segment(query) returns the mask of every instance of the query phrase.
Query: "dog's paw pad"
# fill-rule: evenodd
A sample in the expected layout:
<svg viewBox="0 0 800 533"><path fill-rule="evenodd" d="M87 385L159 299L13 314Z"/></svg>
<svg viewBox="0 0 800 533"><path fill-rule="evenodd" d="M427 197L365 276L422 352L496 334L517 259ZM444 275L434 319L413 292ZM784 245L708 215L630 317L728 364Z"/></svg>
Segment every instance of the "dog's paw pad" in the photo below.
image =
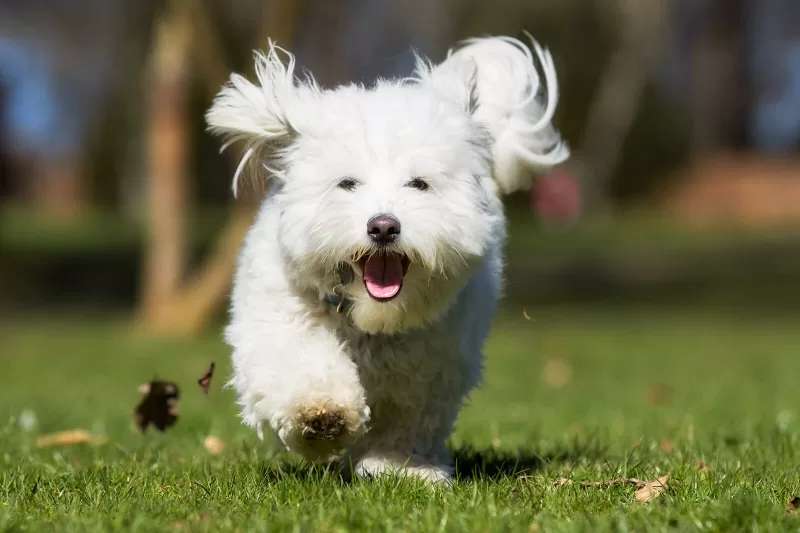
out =
<svg viewBox="0 0 800 533"><path fill-rule="evenodd" d="M347 418L343 412L336 410L330 410L326 408L322 408L317 410L307 411L301 415L299 420L303 439L307 441L332 441L337 439L343 434L353 432L348 430L348 425Z"/></svg>

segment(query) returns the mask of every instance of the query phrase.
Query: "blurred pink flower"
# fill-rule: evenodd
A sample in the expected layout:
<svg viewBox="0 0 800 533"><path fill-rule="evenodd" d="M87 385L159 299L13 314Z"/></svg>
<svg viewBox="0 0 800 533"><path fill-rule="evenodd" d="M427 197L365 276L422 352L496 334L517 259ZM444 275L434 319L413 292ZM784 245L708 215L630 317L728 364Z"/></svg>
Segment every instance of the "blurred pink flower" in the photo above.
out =
<svg viewBox="0 0 800 533"><path fill-rule="evenodd" d="M582 192L578 179L574 174L562 169L558 169L545 176L536 179L531 190L531 208L543 219L550 222L564 223L573 221L580 216L582 208Z"/></svg>

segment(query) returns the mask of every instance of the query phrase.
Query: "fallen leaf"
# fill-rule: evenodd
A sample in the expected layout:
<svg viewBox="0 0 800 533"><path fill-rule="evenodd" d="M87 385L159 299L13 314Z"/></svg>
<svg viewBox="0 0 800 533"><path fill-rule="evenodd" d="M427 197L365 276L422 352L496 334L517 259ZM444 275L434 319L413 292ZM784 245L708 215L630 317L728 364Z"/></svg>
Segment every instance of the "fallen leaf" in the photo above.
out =
<svg viewBox="0 0 800 533"><path fill-rule="evenodd" d="M574 482L571 480L567 478L561 477L557 479L555 483L555 487L558 488L562 487L565 485L570 485Z"/></svg>
<svg viewBox="0 0 800 533"><path fill-rule="evenodd" d="M529 533L537 533L541 532L541 527L538 523L534 522L529 526Z"/></svg>
<svg viewBox="0 0 800 533"><path fill-rule="evenodd" d="M207 396L215 368L215 363L211 362L209 367L205 374L198 380L198 383L202 389Z"/></svg>
<svg viewBox="0 0 800 533"><path fill-rule="evenodd" d="M29 432L35 429L38 423L38 420L35 412L31 410L27 409L20 414L19 421L19 425L24 431Z"/></svg>
<svg viewBox="0 0 800 533"><path fill-rule="evenodd" d="M496 448L500 448L502 444L499 433L499 429L496 423L492 423L490 427L491 435L491 441L492 447Z"/></svg>
<svg viewBox="0 0 800 533"><path fill-rule="evenodd" d="M670 387L666 384L658 383L648 388L646 395L647 402L651 405L664 405L669 399L671 391Z"/></svg>
<svg viewBox="0 0 800 533"><path fill-rule="evenodd" d="M139 392L144 396L135 409L134 414L135 422L143 434L152 423L159 431L164 431L169 427L175 424L178 418L178 410L177 403L180 393L179 388L175 383L158 380L154 380L139 387Z"/></svg>
<svg viewBox="0 0 800 533"><path fill-rule="evenodd" d="M710 470L708 466L701 460L697 460L697 465L699 472L704 473L709 472Z"/></svg>
<svg viewBox="0 0 800 533"><path fill-rule="evenodd" d="M671 453L674 449L674 443L671 439L667 438L666 438L661 441L660 446L663 451L667 453Z"/></svg>
<svg viewBox="0 0 800 533"><path fill-rule="evenodd" d="M75 429L62 432L41 436L37 438L36 445L39 448L58 446L66 446L82 444L87 444L98 445L107 442L107 437L102 435L96 435L81 429Z"/></svg>
<svg viewBox="0 0 800 533"><path fill-rule="evenodd" d="M586 435L583 429L579 425L575 424L571 424L568 429L568 433L572 438L579 439L583 439Z"/></svg>
<svg viewBox="0 0 800 533"><path fill-rule="evenodd" d="M225 443L220 439L214 436L207 436L204 440L204 445L207 451L213 455L219 455L223 452L225 447Z"/></svg>
<svg viewBox="0 0 800 533"><path fill-rule="evenodd" d="M667 483L670 475L666 475L647 483L635 493L636 500L642 502L648 502L658 497L666 491L668 487Z"/></svg>
<svg viewBox="0 0 800 533"><path fill-rule="evenodd" d="M791 514L797 514L800 509L800 496L794 496L788 503L786 509L786 513Z"/></svg>
<svg viewBox="0 0 800 533"><path fill-rule="evenodd" d="M527 310L523 310L522 315L523 313L523 317L528 321L533 322L535 321L530 317L526 311Z"/></svg>
<svg viewBox="0 0 800 533"><path fill-rule="evenodd" d="M557 389L562 388L571 382L573 374L573 369L569 362L562 359L550 359L545 363L543 371L545 382L550 386Z"/></svg>

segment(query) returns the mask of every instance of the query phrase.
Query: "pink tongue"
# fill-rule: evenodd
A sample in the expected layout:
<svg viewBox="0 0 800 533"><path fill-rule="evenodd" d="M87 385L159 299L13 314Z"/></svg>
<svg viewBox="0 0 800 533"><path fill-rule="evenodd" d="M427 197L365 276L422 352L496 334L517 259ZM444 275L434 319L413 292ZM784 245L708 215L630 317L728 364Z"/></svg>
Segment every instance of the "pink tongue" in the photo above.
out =
<svg viewBox="0 0 800 533"><path fill-rule="evenodd" d="M400 291L404 275L401 257L399 254L391 254L387 255L373 254L366 261L364 267L364 279L367 290L372 297L380 299L384 299L393 297Z"/></svg>

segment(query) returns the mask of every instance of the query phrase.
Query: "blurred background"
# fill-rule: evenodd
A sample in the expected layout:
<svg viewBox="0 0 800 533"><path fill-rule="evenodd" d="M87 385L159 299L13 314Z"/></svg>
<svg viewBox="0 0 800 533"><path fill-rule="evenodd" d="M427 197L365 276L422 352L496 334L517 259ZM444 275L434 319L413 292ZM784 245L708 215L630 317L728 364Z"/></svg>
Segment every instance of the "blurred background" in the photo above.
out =
<svg viewBox="0 0 800 533"><path fill-rule="evenodd" d="M574 152L570 162L537 179L530 192L510 197L509 288L503 310L516 315L575 307L646 306L675 311L702 306L718 311L750 314L790 311L800 294L800 2L792 0L342 0L0 0L0 319L13 322L28 316L118 317L150 335L194 335L217 330L222 323L238 248L265 186L251 183L234 201L229 183L240 154L237 147L219 155L219 142L204 131L203 113L232 70L252 76L252 50L265 48L268 36L295 53L301 66L310 69L323 85L409 74L413 66L411 47L438 61L461 38L490 34L521 36L526 29L554 53L562 94L556 122Z"/></svg>

